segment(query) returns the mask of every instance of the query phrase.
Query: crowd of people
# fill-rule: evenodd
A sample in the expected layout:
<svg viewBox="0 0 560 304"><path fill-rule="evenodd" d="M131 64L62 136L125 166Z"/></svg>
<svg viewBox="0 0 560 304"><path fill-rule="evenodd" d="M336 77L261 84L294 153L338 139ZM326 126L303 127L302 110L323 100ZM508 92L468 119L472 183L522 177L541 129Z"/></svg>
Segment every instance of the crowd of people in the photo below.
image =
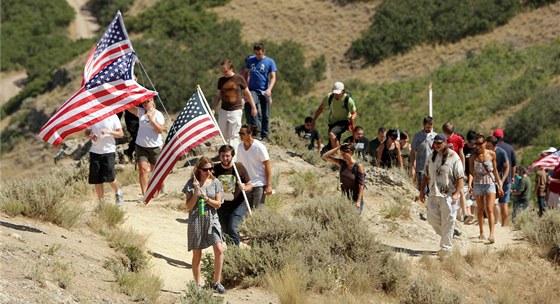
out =
<svg viewBox="0 0 560 304"><path fill-rule="evenodd" d="M434 133L434 119L428 116L423 119L422 128L410 138L408 132L395 129L378 128L375 138L370 141L364 134L366 130L355 123L357 116L356 104L342 82L335 82L331 90L324 98L312 117L306 117L303 124L295 127L295 131L307 144L307 148L321 154L324 160L339 168L338 177L342 194L354 204L360 214L364 209L365 164L388 169L395 168L407 172L419 191L419 200L426 203L428 221L440 237L441 252L446 253L452 249L452 238L459 233L455 227L456 219L468 225L478 223L480 232L479 239L494 243L496 225L507 226L509 221L508 201L514 197L512 220L528 206L533 192L526 168L518 166L514 149L504 141L504 132L497 128L490 137L471 130L464 136L455 133L454 125L448 121L442 125L440 134ZM220 282L223 262L223 243L227 240L238 247L241 241L239 228L249 210L262 208L265 204L265 198L272 193L270 158L265 144L270 133L269 119L272 102L272 90L276 81L276 65L273 59L265 56L264 44L258 43L253 46L254 55L248 57L242 74L235 74L232 60L226 58L221 62L216 94L210 107L214 111L218 110L218 124L226 142L218 149L218 163L207 157L200 157L183 189L188 212L188 251L193 250L192 269L196 283L202 286L200 263L202 250L212 245L215 257L213 289L219 293L227 292ZM134 149L129 148L127 154L132 158L133 150L138 167L141 192L145 194L150 170L154 168L163 144L164 117L156 108L154 100L150 98L140 106L128 110L132 127L128 129L133 137ZM113 115L87 129L86 136L94 142L90 152L90 167L89 182L94 185L100 202L104 200L103 183L109 183L115 192L116 205L123 205L123 195L115 178L115 139L124 136L119 117ZM537 169L534 191L538 199L539 216L548 208L558 208L560 204L560 167ZM328 142L323 145L315 123L323 111L328 113ZM485 217L488 223L488 238L484 231ZM553 153L557 149L551 148L542 153ZM351 134L341 141L342 137L348 130ZM241 123L245 113L246 124Z"/></svg>

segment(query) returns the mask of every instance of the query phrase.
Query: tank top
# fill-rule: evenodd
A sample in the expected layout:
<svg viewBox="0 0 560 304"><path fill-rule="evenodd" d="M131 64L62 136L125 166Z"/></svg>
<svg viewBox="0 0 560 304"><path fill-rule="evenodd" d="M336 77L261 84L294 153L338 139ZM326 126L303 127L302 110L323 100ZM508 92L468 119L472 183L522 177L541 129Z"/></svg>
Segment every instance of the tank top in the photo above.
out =
<svg viewBox="0 0 560 304"><path fill-rule="evenodd" d="M475 158L474 161L473 179L473 183L478 184L494 184L494 179L493 171L494 169L492 160L481 162ZM475 157L474 155L470 157ZM486 159L486 154L485 157Z"/></svg>
<svg viewBox="0 0 560 304"><path fill-rule="evenodd" d="M385 141L384 144L384 150L383 148L380 164L381 162L381 167L386 168L397 167L398 165L398 156L397 158L398 152L396 145L397 144L395 141L395 146L394 148L390 150L387 146L387 141Z"/></svg>

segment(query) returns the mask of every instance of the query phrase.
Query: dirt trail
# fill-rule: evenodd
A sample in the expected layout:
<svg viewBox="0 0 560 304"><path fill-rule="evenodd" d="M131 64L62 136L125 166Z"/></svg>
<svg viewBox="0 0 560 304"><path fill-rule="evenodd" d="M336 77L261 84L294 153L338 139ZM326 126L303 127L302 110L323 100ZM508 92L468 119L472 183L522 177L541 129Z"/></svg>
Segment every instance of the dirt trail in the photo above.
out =
<svg viewBox="0 0 560 304"><path fill-rule="evenodd" d="M84 5L89 1L86 0L66 0L72 7L76 12L76 17L74 21L70 24L69 29L69 33L70 39L75 40L82 38L90 38L95 37L96 33L100 26L95 22L95 18L91 14L90 12L84 9Z"/></svg>
<svg viewBox="0 0 560 304"><path fill-rule="evenodd" d="M11 72L4 72L0 73L0 106L13 97L16 96L23 87L23 83L27 77L26 71L15 71Z"/></svg>

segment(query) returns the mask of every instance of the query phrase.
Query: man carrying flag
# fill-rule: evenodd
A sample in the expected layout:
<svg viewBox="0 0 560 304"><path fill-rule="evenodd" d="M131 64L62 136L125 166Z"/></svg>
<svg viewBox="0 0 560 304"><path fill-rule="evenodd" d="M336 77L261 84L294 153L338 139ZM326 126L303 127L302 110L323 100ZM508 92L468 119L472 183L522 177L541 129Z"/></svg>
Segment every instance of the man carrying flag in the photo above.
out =
<svg viewBox="0 0 560 304"><path fill-rule="evenodd" d="M148 182L148 187L144 197L144 201L147 205L156 192L160 190L160 186L179 158L190 150L206 141L206 140L220 133L218 127L214 121L210 116L203 102L202 91L198 88L182 110L173 124L163 146L162 150L157 162Z"/></svg>
<svg viewBox="0 0 560 304"><path fill-rule="evenodd" d="M121 112L126 109L140 104L158 94L141 86L133 79L133 68L137 59L127 35L120 12L118 12L108 29L90 53L84 69L82 84L82 88L63 104L40 130L39 135L45 141L57 146L70 134L80 131L114 114Z"/></svg>

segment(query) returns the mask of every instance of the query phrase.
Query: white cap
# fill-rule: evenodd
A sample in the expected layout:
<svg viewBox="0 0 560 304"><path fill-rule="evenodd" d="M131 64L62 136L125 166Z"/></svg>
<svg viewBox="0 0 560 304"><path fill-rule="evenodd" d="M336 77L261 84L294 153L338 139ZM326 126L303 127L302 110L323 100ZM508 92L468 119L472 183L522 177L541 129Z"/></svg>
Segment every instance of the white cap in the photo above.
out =
<svg viewBox="0 0 560 304"><path fill-rule="evenodd" d="M557 150L557 149L553 147L550 147L546 150L542 151L543 154L555 153Z"/></svg>
<svg viewBox="0 0 560 304"><path fill-rule="evenodd" d="M332 93L335 94L341 94L344 89L344 84L341 82L335 82L332 88Z"/></svg>

